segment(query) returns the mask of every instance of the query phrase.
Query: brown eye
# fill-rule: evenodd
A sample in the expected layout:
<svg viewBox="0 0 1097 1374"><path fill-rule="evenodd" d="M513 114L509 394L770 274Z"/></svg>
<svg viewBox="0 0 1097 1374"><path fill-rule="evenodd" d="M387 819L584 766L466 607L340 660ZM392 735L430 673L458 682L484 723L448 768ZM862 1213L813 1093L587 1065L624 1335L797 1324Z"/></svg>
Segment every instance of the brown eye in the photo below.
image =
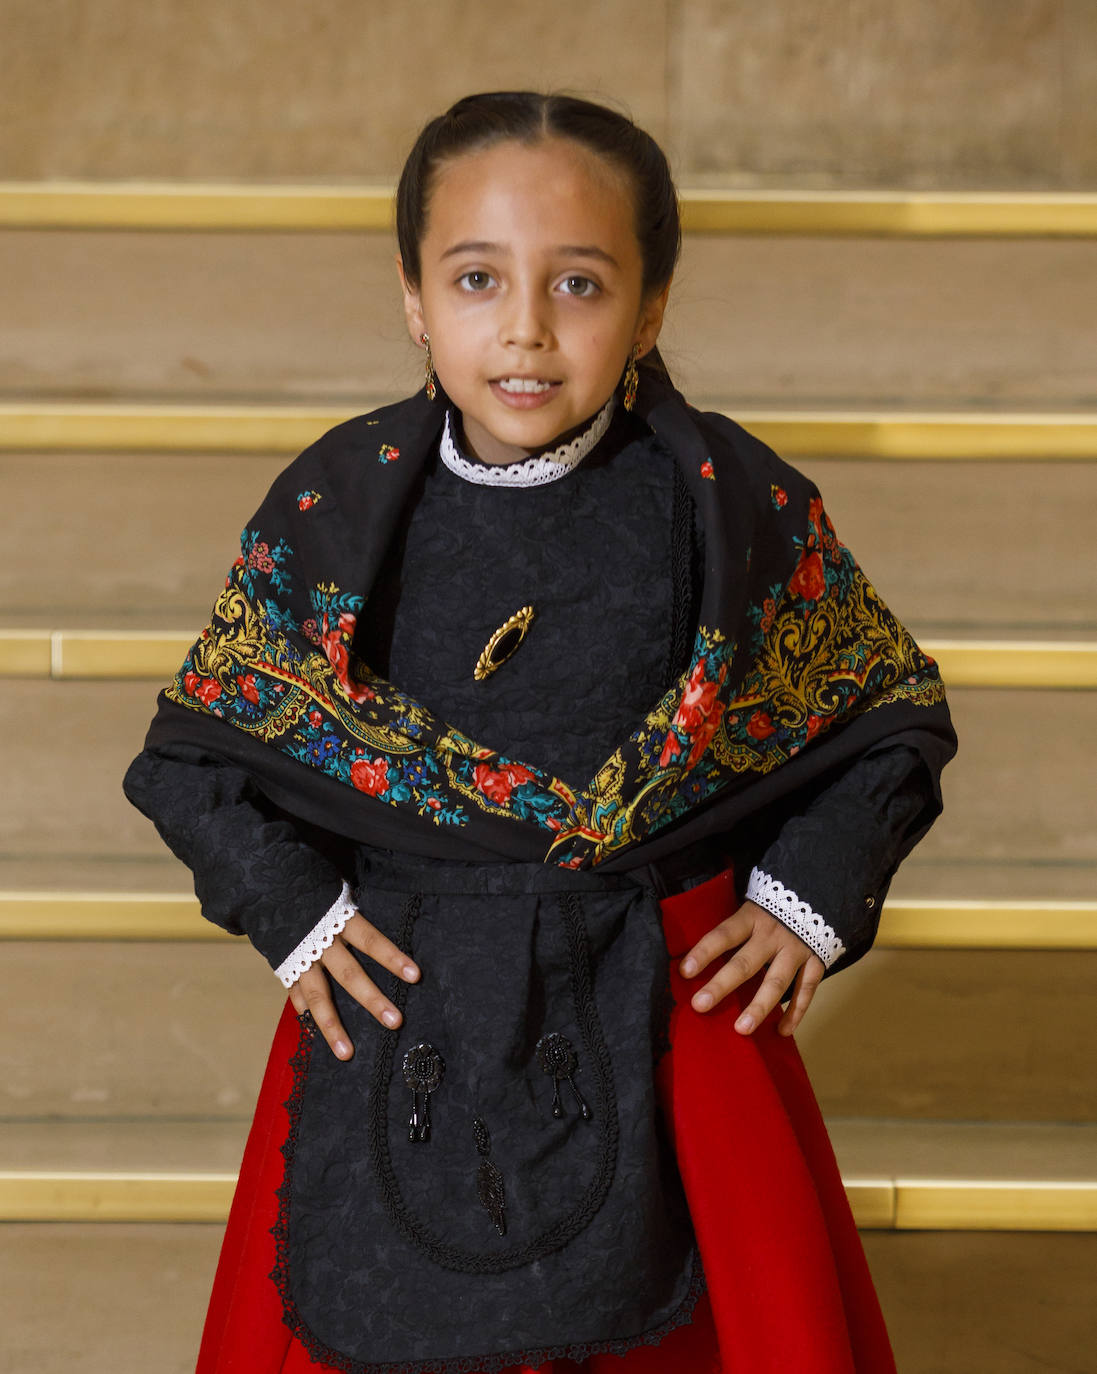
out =
<svg viewBox="0 0 1097 1374"><path fill-rule="evenodd" d="M475 270L463 274L458 280L464 289L473 292L479 292L488 288L492 282L491 276L483 271Z"/></svg>
<svg viewBox="0 0 1097 1374"><path fill-rule="evenodd" d="M588 278L576 275L566 278L562 284L565 294L582 297L595 294L598 289L595 283Z"/></svg>

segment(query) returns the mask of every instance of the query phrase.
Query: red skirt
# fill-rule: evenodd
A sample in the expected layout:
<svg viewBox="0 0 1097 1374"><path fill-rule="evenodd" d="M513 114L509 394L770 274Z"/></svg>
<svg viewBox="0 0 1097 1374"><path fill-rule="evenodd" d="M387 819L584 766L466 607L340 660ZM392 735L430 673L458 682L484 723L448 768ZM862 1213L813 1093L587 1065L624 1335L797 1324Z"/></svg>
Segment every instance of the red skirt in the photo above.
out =
<svg viewBox="0 0 1097 1374"><path fill-rule="evenodd" d="M794 1040L777 1034L778 1009L748 1038L734 1032L733 1023L753 993L754 983L731 994L711 1012L699 1015L689 1007L692 986L677 974L677 961L735 907L731 872L662 902L674 1001L669 1030L670 1048L659 1062L656 1088L670 1127L708 1285L689 1324L674 1329L657 1347L639 1345L624 1355L594 1355L579 1363L559 1360L542 1363L540 1374L740 1374L895 1374L886 1328L822 1118ZM280 1296L269 1276L275 1265L273 1228L284 1164L280 1148L290 1128L285 1107L294 1078L289 1063L300 1033L289 1003L278 1025L243 1160L213 1287L196 1374L320 1374L331 1367L316 1365L283 1324ZM507 1374L525 1374L527 1366L513 1366Z"/></svg>

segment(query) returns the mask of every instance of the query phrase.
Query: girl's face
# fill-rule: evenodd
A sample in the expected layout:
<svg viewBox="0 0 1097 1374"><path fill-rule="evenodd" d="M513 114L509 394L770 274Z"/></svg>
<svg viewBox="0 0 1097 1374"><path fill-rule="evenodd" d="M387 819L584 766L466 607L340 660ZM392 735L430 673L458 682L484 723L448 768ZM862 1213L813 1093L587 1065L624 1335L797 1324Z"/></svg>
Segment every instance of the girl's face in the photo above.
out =
<svg viewBox="0 0 1097 1374"><path fill-rule="evenodd" d="M421 281L409 284L400 265L409 331L416 344L427 332L437 376L461 414L465 439L477 457L492 464L513 462L582 426L610 399L635 344L644 354L654 346L661 325L667 290L643 296L641 249L635 232L632 189L622 173L589 150L567 139L549 138L532 146L511 140L451 160L436 171L420 250Z"/></svg>

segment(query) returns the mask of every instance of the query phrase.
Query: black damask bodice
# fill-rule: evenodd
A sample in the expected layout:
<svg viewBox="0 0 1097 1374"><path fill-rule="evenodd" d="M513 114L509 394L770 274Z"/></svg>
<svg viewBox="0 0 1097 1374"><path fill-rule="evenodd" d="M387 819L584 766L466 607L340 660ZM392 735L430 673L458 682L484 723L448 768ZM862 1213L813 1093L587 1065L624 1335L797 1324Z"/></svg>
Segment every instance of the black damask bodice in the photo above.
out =
<svg viewBox="0 0 1097 1374"><path fill-rule="evenodd" d="M478 742L545 769L574 786L583 784L642 719L682 669L693 629L692 504L677 478L674 458L653 436L622 415L616 418L605 438L571 473L543 485L515 487L477 485L452 472L436 458L428 467L364 609L356 650L370 667ZM475 667L494 631L527 605L533 608L533 621L519 648L498 669L477 681Z"/></svg>

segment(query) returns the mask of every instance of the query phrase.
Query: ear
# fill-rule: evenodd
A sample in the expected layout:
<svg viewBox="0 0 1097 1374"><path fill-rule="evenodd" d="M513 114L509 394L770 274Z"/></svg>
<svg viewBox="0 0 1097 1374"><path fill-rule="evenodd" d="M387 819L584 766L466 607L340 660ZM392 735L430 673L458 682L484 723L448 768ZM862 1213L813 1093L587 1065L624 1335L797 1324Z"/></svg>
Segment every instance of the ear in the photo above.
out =
<svg viewBox="0 0 1097 1374"><path fill-rule="evenodd" d="M644 356L654 348L660 333L671 284L668 280L663 288L653 293L645 299L642 305L635 338L635 342L640 348L640 356Z"/></svg>
<svg viewBox="0 0 1097 1374"><path fill-rule="evenodd" d="M422 347L422 335L428 332L422 311L420 289L416 286L411 285L406 275L402 260L398 255L396 262L403 293L406 323L412 340L417 346Z"/></svg>

